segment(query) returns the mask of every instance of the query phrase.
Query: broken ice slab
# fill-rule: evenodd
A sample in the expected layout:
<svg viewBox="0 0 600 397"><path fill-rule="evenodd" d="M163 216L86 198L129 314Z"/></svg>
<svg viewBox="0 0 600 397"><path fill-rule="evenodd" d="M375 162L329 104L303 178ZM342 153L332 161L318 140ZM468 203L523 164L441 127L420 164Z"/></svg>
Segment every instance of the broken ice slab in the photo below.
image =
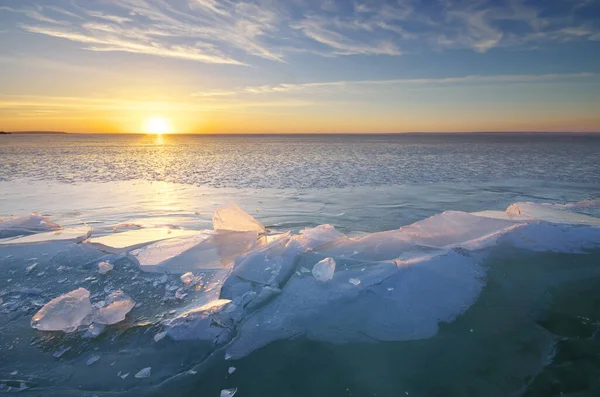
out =
<svg viewBox="0 0 600 397"><path fill-rule="evenodd" d="M471 306L475 301L483 286L484 269L473 259L450 250L445 254L400 267L391 262L373 263L363 271L357 266L343 271L344 277L335 277L325 284L312 277L293 276L282 290L278 297L256 311L237 325L238 333L226 352L235 360L271 342L303 335L310 339L333 343L395 341L422 339L431 337L437 333L439 323L452 321ZM360 284L354 285L347 281L351 278L360 279Z"/></svg>
<svg viewBox="0 0 600 397"><path fill-rule="evenodd" d="M334 274L336 266L336 261L332 258L325 258L314 265L313 270L312 268L312 273L315 278L320 281L328 281L333 279Z"/></svg>
<svg viewBox="0 0 600 397"><path fill-rule="evenodd" d="M92 319L94 323L109 325L115 324L125 320L127 314L132 310L136 303L127 295L119 290L112 293L107 297L105 306L99 309Z"/></svg>
<svg viewBox="0 0 600 397"><path fill-rule="evenodd" d="M120 233L115 233L99 237L93 237L87 242L101 251L116 254L125 253L158 241L175 238L191 236L195 236L201 233L197 231L176 229L160 228L149 228L129 231Z"/></svg>
<svg viewBox="0 0 600 397"><path fill-rule="evenodd" d="M79 227L76 227L60 229L54 231L29 235L21 237L4 239L5 240L0 240L0 245L28 244L48 242L55 242L59 241L66 242L80 242L88 238L92 234L92 229L86 226Z"/></svg>
<svg viewBox="0 0 600 397"><path fill-rule="evenodd" d="M177 273L183 273L200 270L204 271L220 269L228 267L233 263L234 259L259 243L257 239L259 235L255 232L213 231L202 231L190 236L179 237L154 243L139 249L133 250L130 254L138 263L142 271Z"/></svg>
<svg viewBox="0 0 600 397"><path fill-rule="evenodd" d="M217 313L232 301L225 299L217 299L199 307L189 310L170 320L165 323L167 335L173 339L178 340L206 340L216 343L227 341L231 338L231 331L215 323L212 316Z"/></svg>
<svg viewBox="0 0 600 397"><path fill-rule="evenodd" d="M60 229L59 225L50 221L49 217L42 216L37 213L33 213L33 214L26 216L10 218L4 220L0 219L0 238L5 238L26 235L41 232L47 232L53 230Z"/></svg>
<svg viewBox="0 0 600 397"><path fill-rule="evenodd" d="M214 230L245 231L253 231L259 233L264 233L266 230L262 224L249 214L243 210L236 204L229 204L215 209L213 216L213 224Z"/></svg>
<svg viewBox="0 0 600 397"><path fill-rule="evenodd" d="M60 296L52 300L42 307L33 317L31 321L31 326L39 330L46 331L54 331L73 332L81 325L84 319L92 314L92 306L89 299L90 295L89 291L83 288L80 288Z"/></svg>
<svg viewBox="0 0 600 397"><path fill-rule="evenodd" d="M328 256L346 258L369 261L393 260L406 252L415 251L424 251L460 247L473 250L484 248L494 243L501 235L521 226L522 222L503 219L494 219L456 211L446 211L410 225L404 226L397 230L369 234L361 238L353 238L338 240L318 248L317 252Z"/></svg>

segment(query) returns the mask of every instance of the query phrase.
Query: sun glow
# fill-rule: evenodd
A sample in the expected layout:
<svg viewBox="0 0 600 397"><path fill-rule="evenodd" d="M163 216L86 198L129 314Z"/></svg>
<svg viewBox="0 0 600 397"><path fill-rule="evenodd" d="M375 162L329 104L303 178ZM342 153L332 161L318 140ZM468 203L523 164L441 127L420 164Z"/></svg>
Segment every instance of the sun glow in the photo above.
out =
<svg viewBox="0 0 600 397"><path fill-rule="evenodd" d="M164 134L168 134L173 132L172 124L170 119L162 116L153 116L145 119L144 124L144 131L149 134L154 134L159 135Z"/></svg>

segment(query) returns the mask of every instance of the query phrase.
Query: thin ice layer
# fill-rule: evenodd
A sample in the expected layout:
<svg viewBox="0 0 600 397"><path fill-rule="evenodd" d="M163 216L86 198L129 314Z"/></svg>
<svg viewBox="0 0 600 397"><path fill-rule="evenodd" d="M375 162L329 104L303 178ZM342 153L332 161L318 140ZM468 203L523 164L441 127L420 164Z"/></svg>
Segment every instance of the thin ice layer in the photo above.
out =
<svg viewBox="0 0 600 397"><path fill-rule="evenodd" d="M310 275L300 276L294 275L278 297L241 322L239 332L227 352L234 358L240 358L273 341L303 335L316 340L338 343L358 341L395 341L428 338L437 333L439 323L452 321L475 301L484 284L481 278L484 274L483 269L472 259L450 251L443 255L418 261L398 267L392 262L383 262L368 266L364 272L359 268L337 271L335 277L327 283L320 282ZM358 285L351 283L351 279L361 280Z"/></svg>
<svg viewBox="0 0 600 397"><path fill-rule="evenodd" d="M152 228L148 229L133 230L120 233L115 233L104 236L91 238L88 243L103 251L116 254L125 253L130 251L158 241L180 237L195 236L201 233L197 231L176 229L160 228Z"/></svg>
<svg viewBox="0 0 600 397"><path fill-rule="evenodd" d="M250 215L235 204L229 204L215 209L213 216L213 224L214 230L243 231L241 232L253 231L259 233L263 233L266 231L263 225Z"/></svg>
<svg viewBox="0 0 600 397"><path fill-rule="evenodd" d="M31 215L0 220L0 238L5 238L24 235L41 232L46 232L59 229L61 226L51 221L49 217L42 216L38 213L33 213Z"/></svg>
<svg viewBox="0 0 600 397"><path fill-rule="evenodd" d="M191 271L203 271L219 269L230 266L237 257L258 244L256 232L214 231L202 231L195 235L181 237L160 241L132 251L131 255L139 264L142 270L147 271L178 273L185 273Z"/></svg>
<svg viewBox="0 0 600 397"><path fill-rule="evenodd" d="M10 238L6 240L0 241L0 245L29 244L47 242L55 242L59 241L68 242L73 242L77 243L89 238L93 230L87 226L82 226L80 227L66 228L44 233L40 233L16 238Z"/></svg>
<svg viewBox="0 0 600 397"><path fill-rule="evenodd" d="M517 215L522 217L526 217L530 219L541 220L554 223L577 224L600 225L600 219L590 216L565 210L570 207L564 206L560 206L549 204L539 204L528 202L521 202L513 204L507 208L506 213L512 215Z"/></svg>
<svg viewBox="0 0 600 397"><path fill-rule="evenodd" d="M82 287L60 296L52 300L42 307L33 317L31 321L31 326L39 330L46 331L54 331L73 332L81 325L83 320L92 314L92 306L90 302L90 292Z"/></svg>

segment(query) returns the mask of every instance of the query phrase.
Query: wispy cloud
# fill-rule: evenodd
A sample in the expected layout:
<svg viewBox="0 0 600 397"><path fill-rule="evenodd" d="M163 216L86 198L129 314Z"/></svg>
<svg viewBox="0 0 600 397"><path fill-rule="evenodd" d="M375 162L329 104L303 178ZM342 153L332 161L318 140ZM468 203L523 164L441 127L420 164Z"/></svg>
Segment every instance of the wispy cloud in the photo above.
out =
<svg viewBox="0 0 600 397"><path fill-rule="evenodd" d="M436 0L435 7L415 0L356 0L348 4L331 0L320 2L299 0L287 2L264 0L106 0L100 2L58 0L50 6L41 1L35 6L0 6L0 11L22 15L18 25L30 32L86 44L85 49L96 51L117 51L211 63L238 65L254 64L259 59L286 63L293 55L299 53L336 57L352 55L375 56L396 56L424 50L446 51L466 48L482 54L496 47L523 47L580 40L599 40L600 26L591 15L598 0L571 0L557 5L553 2L534 3L517 0Z"/></svg>
<svg viewBox="0 0 600 397"><path fill-rule="evenodd" d="M406 86L445 86L519 83L530 83L592 78L597 76L596 74L583 72L585 73L561 74L548 74L534 75L530 74L498 75L485 76L481 75L472 75L459 77L439 78L405 79L360 80L300 83L284 83L272 85L249 86L229 91L212 91L198 92L191 95L195 97L232 96L236 95L241 96L248 94L264 94L291 93L305 91L315 91L328 92L334 90L360 87L405 85Z"/></svg>

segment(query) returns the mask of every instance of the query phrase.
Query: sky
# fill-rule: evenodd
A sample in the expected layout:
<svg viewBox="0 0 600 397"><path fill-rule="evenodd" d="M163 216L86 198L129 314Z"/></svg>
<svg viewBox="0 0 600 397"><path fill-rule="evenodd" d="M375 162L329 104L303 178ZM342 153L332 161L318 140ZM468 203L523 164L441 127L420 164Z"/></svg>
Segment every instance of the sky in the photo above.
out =
<svg viewBox="0 0 600 397"><path fill-rule="evenodd" d="M47 130L88 133L147 133L148 120L162 120L172 133L365 133L505 131L600 131L600 0L285 0L0 0L0 131Z"/></svg>

